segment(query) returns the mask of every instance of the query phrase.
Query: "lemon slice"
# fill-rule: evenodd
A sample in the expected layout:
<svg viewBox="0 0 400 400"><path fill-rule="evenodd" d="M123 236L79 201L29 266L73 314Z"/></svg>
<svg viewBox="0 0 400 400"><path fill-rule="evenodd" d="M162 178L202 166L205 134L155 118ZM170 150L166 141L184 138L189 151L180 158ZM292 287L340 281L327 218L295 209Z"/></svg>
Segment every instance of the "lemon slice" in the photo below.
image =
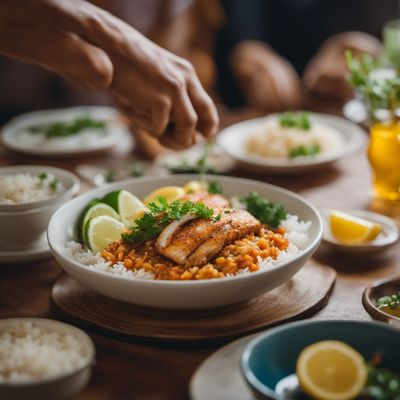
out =
<svg viewBox="0 0 400 400"><path fill-rule="evenodd" d="M138 198L128 191L124 190L120 190L109 193L105 196L102 201L110 206L119 213L121 219L125 226L129 228L133 226L136 219L140 218L146 211L146 207Z"/></svg>
<svg viewBox="0 0 400 400"><path fill-rule="evenodd" d="M152 192L144 199L144 203L147 204L154 202L160 197L165 197L169 204L185 195L185 191L182 187L176 186L166 186L158 189Z"/></svg>
<svg viewBox="0 0 400 400"><path fill-rule="evenodd" d="M367 369L363 357L355 350L343 342L327 340L312 344L303 350L298 358L296 368L299 381L303 391L313 399L324 400L348 400L356 398L365 386L367 379Z"/></svg>
<svg viewBox="0 0 400 400"><path fill-rule="evenodd" d="M121 220L119 214L110 206L104 203L97 201L93 205L89 205L84 213L81 221L80 230L81 238L83 242L87 242L86 233L86 226L89 220L97 216L103 215L107 215L119 221Z"/></svg>
<svg viewBox="0 0 400 400"><path fill-rule="evenodd" d="M381 231L381 227L379 224L338 211L331 211L329 219L331 232L337 240L346 244L357 244L369 242L375 239Z"/></svg>
<svg viewBox="0 0 400 400"><path fill-rule="evenodd" d="M114 218L107 215L102 215L93 218L88 221L86 231L87 242L90 249L95 253L103 251L108 245L117 240L121 239L121 234L125 231L125 227L123 223L119 221Z"/></svg>

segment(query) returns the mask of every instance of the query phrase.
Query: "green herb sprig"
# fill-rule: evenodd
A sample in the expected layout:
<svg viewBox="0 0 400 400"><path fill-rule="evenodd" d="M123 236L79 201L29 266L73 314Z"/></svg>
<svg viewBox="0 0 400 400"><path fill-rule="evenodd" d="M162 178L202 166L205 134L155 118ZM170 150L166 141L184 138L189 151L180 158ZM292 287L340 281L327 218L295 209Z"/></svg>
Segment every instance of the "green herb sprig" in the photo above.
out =
<svg viewBox="0 0 400 400"><path fill-rule="evenodd" d="M222 187L220 183L216 181L212 181L208 183L207 189L208 193L213 194L222 194Z"/></svg>
<svg viewBox="0 0 400 400"><path fill-rule="evenodd" d="M306 131L310 130L312 126L311 123L309 113L305 112L300 112L296 113L290 112L286 112L282 114L281 114L279 118L279 122L281 126L285 127L294 128L298 128L302 130Z"/></svg>
<svg viewBox="0 0 400 400"><path fill-rule="evenodd" d="M321 148L319 144L313 144L311 145L301 145L297 147L290 150L289 153L289 158L295 158L303 156L307 156L319 154L321 152Z"/></svg>
<svg viewBox="0 0 400 400"><path fill-rule="evenodd" d="M101 131L105 130L106 125L105 121L95 120L89 117L80 117L71 121L59 122L54 123L45 125L39 125L31 126L28 130L32 133L40 133L45 135L47 139L55 138L66 137L78 134L84 130L88 129L92 129Z"/></svg>
<svg viewBox="0 0 400 400"><path fill-rule="evenodd" d="M392 294L394 295L380 297L376 302L375 306L379 309L381 308L388 307L388 306L393 309L394 309L400 306L400 292L397 294Z"/></svg>
<svg viewBox="0 0 400 400"><path fill-rule="evenodd" d="M391 371L387 369L377 367L371 363L367 364L368 374L368 380L364 392L367 398L381 400L400 400L400 375Z"/></svg>
<svg viewBox="0 0 400 400"><path fill-rule="evenodd" d="M240 200L246 207L247 211L260 221L261 223L266 224L273 228L278 228L282 220L286 219L287 213L283 206L280 204L271 202L271 201L261 196L259 196L257 192L252 192L245 196L240 198Z"/></svg>
<svg viewBox="0 0 400 400"><path fill-rule="evenodd" d="M165 197L160 196L156 201L148 204L147 206L149 211L144 214L142 218L136 220L134 225L130 230L130 232L122 234L122 240L127 243L136 243L149 240L159 235L168 224L185 216L192 214L200 218L209 219L213 218L214 209L207 207L203 202L195 203L188 201L183 202L178 200L176 200L170 204ZM217 215L214 218L222 218Z"/></svg>

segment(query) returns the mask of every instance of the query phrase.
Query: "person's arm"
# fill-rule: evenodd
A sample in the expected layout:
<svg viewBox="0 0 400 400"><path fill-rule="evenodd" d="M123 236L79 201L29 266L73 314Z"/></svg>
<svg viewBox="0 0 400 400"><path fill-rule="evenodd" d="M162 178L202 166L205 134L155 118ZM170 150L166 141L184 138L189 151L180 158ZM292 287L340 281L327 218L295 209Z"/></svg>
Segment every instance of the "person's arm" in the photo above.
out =
<svg viewBox="0 0 400 400"><path fill-rule="evenodd" d="M103 10L83 0L18 0L2 0L0 4L0 53L25 62L36 64L60 74L86 88L97 90L104 90L111 94L117 103L130 118L137 127L143 128L165 145L176 148L185 148L193 143L197 131L208 137L215 134L218 126L218 117L213 103L202 87L190 63L157 46L127 24Z"/></svg>

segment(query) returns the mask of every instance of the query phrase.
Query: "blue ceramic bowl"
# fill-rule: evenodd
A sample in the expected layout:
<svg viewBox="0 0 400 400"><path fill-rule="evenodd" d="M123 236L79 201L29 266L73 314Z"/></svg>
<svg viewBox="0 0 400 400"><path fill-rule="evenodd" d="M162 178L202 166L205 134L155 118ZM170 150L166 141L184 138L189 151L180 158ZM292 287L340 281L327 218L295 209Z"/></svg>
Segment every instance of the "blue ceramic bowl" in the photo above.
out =
<svg viewBox="0 0 400 400"><path fill-rule="evenodd" d="M360 321L302 321L288 324L271 330L253 339L247 346L241 357L241 369L246 381L258 399L265 399L284 400L275 391L276 384L283 378L295 373L297 359L302 350L310 344L323 340L337 340L342 341L353 347L363 355L366 360L370 360L376 353L384 353L384 366L399 372L400 346L400 331L383 323Z"/></svg>

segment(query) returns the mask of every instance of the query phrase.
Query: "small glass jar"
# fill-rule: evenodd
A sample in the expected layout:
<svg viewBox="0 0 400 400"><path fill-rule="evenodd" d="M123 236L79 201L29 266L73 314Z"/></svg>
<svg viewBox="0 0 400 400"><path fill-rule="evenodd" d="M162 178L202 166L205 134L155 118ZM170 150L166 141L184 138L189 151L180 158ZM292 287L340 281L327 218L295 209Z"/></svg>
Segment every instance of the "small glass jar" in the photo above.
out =
<svg viewBox="0 0 400 400"><path fill-rule="evenodd" d="M395 119L388 122L377 122L372 125L370 129L370 140L368 150L368 155L373 177L373 185L375 197L382 200L396 201L400 201L400 120Z"/></svg>

